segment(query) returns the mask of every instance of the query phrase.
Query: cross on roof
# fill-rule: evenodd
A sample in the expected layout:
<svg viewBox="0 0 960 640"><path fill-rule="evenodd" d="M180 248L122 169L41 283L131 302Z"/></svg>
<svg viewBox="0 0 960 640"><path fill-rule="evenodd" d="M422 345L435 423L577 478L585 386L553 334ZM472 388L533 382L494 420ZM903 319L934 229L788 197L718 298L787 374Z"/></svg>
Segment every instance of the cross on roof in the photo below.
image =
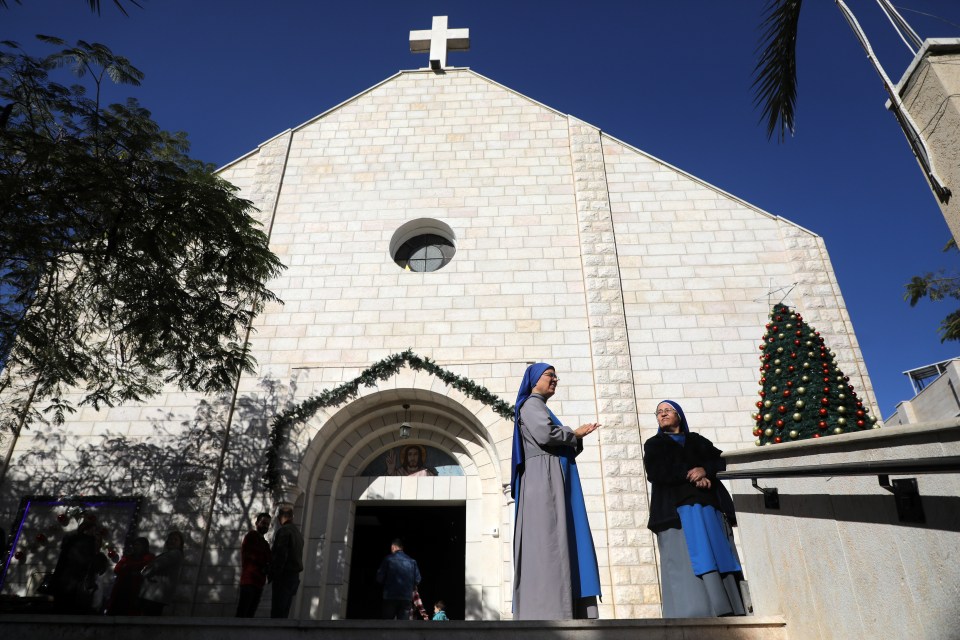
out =
<svg viewBox="0 0 960 640"><path fill-rule="evenodd" d="M410 49L414 54L429 51L430 68L436 71L447 67L446 58L448 50L461 51L469 50L469 29L464 28L456 29L448 29L448 16L433 16L431 30L410 31Z"/></svg>

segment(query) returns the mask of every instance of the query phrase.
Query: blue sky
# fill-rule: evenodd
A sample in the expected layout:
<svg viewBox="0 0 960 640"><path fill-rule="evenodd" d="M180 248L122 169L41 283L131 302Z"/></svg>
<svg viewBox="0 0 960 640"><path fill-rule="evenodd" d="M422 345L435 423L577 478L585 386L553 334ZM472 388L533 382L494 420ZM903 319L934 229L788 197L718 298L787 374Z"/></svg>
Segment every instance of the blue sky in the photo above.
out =
<svg viewBox="0 0 960 640"><path fill-rule="evenodd" d="M193 156L220 166L255 148L259 143L330 108L400 70L426 66L426 56L409 54L408 31L429 28L432 15L450 15L450 26L470 28L471 51L450 53L448 64L466 66L547 105L584 120L637 147L767 211L786 218L824 237L884 416L913 392L902 371L959 355L959 344L941 344L936 329L951 303L907 305L903 286L914 274L956 266L956 257L941 252L950 232L894 118L884 107L886 96L879 79L833 2L805 2L800 26L798 127L795 137L780 145L767 141L752 102L750 83L764 0L501 1L361 0L334 3L321 0L144 0L125 17L106 0L100 18L88 11L84 0L27 0L0 12L0 39L18 41L36 55L49 51L32 40L35 33L100 42L126 56L147 75L142 86L111 90L112 101L134 95L164 128L188 132ZM872 0L846 0L866 30L887 73L897 82L912 58ZM960 37L960 4L954 0L897 0L920 37Z"/></svg>

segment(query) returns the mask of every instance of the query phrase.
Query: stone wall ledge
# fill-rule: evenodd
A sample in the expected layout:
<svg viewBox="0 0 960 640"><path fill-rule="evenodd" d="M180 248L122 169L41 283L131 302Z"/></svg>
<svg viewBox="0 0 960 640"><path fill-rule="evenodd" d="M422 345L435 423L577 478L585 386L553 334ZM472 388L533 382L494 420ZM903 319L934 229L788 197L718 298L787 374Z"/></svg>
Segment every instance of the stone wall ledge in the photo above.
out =
<svg viewBox="0 0 960 640"><path fill-rule="evenodd" d="M899 459L896 450L898 446L944 443L960 443L960 418L943 421L918 423L829 436L821 438L741 449L725 452L723 456L730 470L755 463L800 458L825 454L842 454L871 449L883 453L876 459Z"/></svg>

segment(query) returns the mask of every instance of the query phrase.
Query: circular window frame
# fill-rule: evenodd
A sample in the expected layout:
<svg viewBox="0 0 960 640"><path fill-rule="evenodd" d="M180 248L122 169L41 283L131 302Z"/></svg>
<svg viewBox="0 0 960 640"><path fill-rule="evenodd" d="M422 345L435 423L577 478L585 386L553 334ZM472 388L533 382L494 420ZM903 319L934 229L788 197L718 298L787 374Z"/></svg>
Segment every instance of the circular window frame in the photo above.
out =
<svg viewBox="0 0 960 640"><path fill-rule="evenodd" d="M452 261L457 251L456 235L451 227L440 220L426 218L422 218L407 222L399 227L392 236L389 247L389 254L391 259L397 266L406 271L411 271L415 273L431 273L442 269ZM398 250L413 239L426 235L432 235L437 236L449 243L452 251L437 269L429 271L413 271L408 268L408 262L402 263L397 258Z"/></svg>

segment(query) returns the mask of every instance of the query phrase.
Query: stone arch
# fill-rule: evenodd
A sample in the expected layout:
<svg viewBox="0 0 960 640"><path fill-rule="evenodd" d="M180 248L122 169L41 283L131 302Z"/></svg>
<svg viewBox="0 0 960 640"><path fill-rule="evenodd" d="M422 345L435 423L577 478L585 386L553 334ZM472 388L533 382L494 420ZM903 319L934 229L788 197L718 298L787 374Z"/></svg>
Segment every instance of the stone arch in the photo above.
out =
<svg viewBox="0 0 960 640"><path fill-rule="evenodd" d="M312 437L299 439L297 445L303 453L295 488L290 493L300 510L305 542L305 566L299 598L299 618L332 619L345 617L353 534L353 515L358 503L400 504L415 501L419 504L464 504L466 511L466 572L464 590L467 618L485 619L498 617L504 603L502 566L509 566L509 550L498 534L505 524L504 469L509 473L509 458L504 462L500 453L506 433L512 433L512 425L485 406L441 385L434 389L434 377L421 375L419 380L410 380L417 376L398 376L397 384L419 384L370 391L335 412L316 416L303 431ZM359 475L370 461L384 451L398 444L398 425L406 419L414 428L411 439L403 441L433 446L451 455L462 466L465 476L427 477L367 477ZM406 414L401 405L412 405Z"/></svg>

